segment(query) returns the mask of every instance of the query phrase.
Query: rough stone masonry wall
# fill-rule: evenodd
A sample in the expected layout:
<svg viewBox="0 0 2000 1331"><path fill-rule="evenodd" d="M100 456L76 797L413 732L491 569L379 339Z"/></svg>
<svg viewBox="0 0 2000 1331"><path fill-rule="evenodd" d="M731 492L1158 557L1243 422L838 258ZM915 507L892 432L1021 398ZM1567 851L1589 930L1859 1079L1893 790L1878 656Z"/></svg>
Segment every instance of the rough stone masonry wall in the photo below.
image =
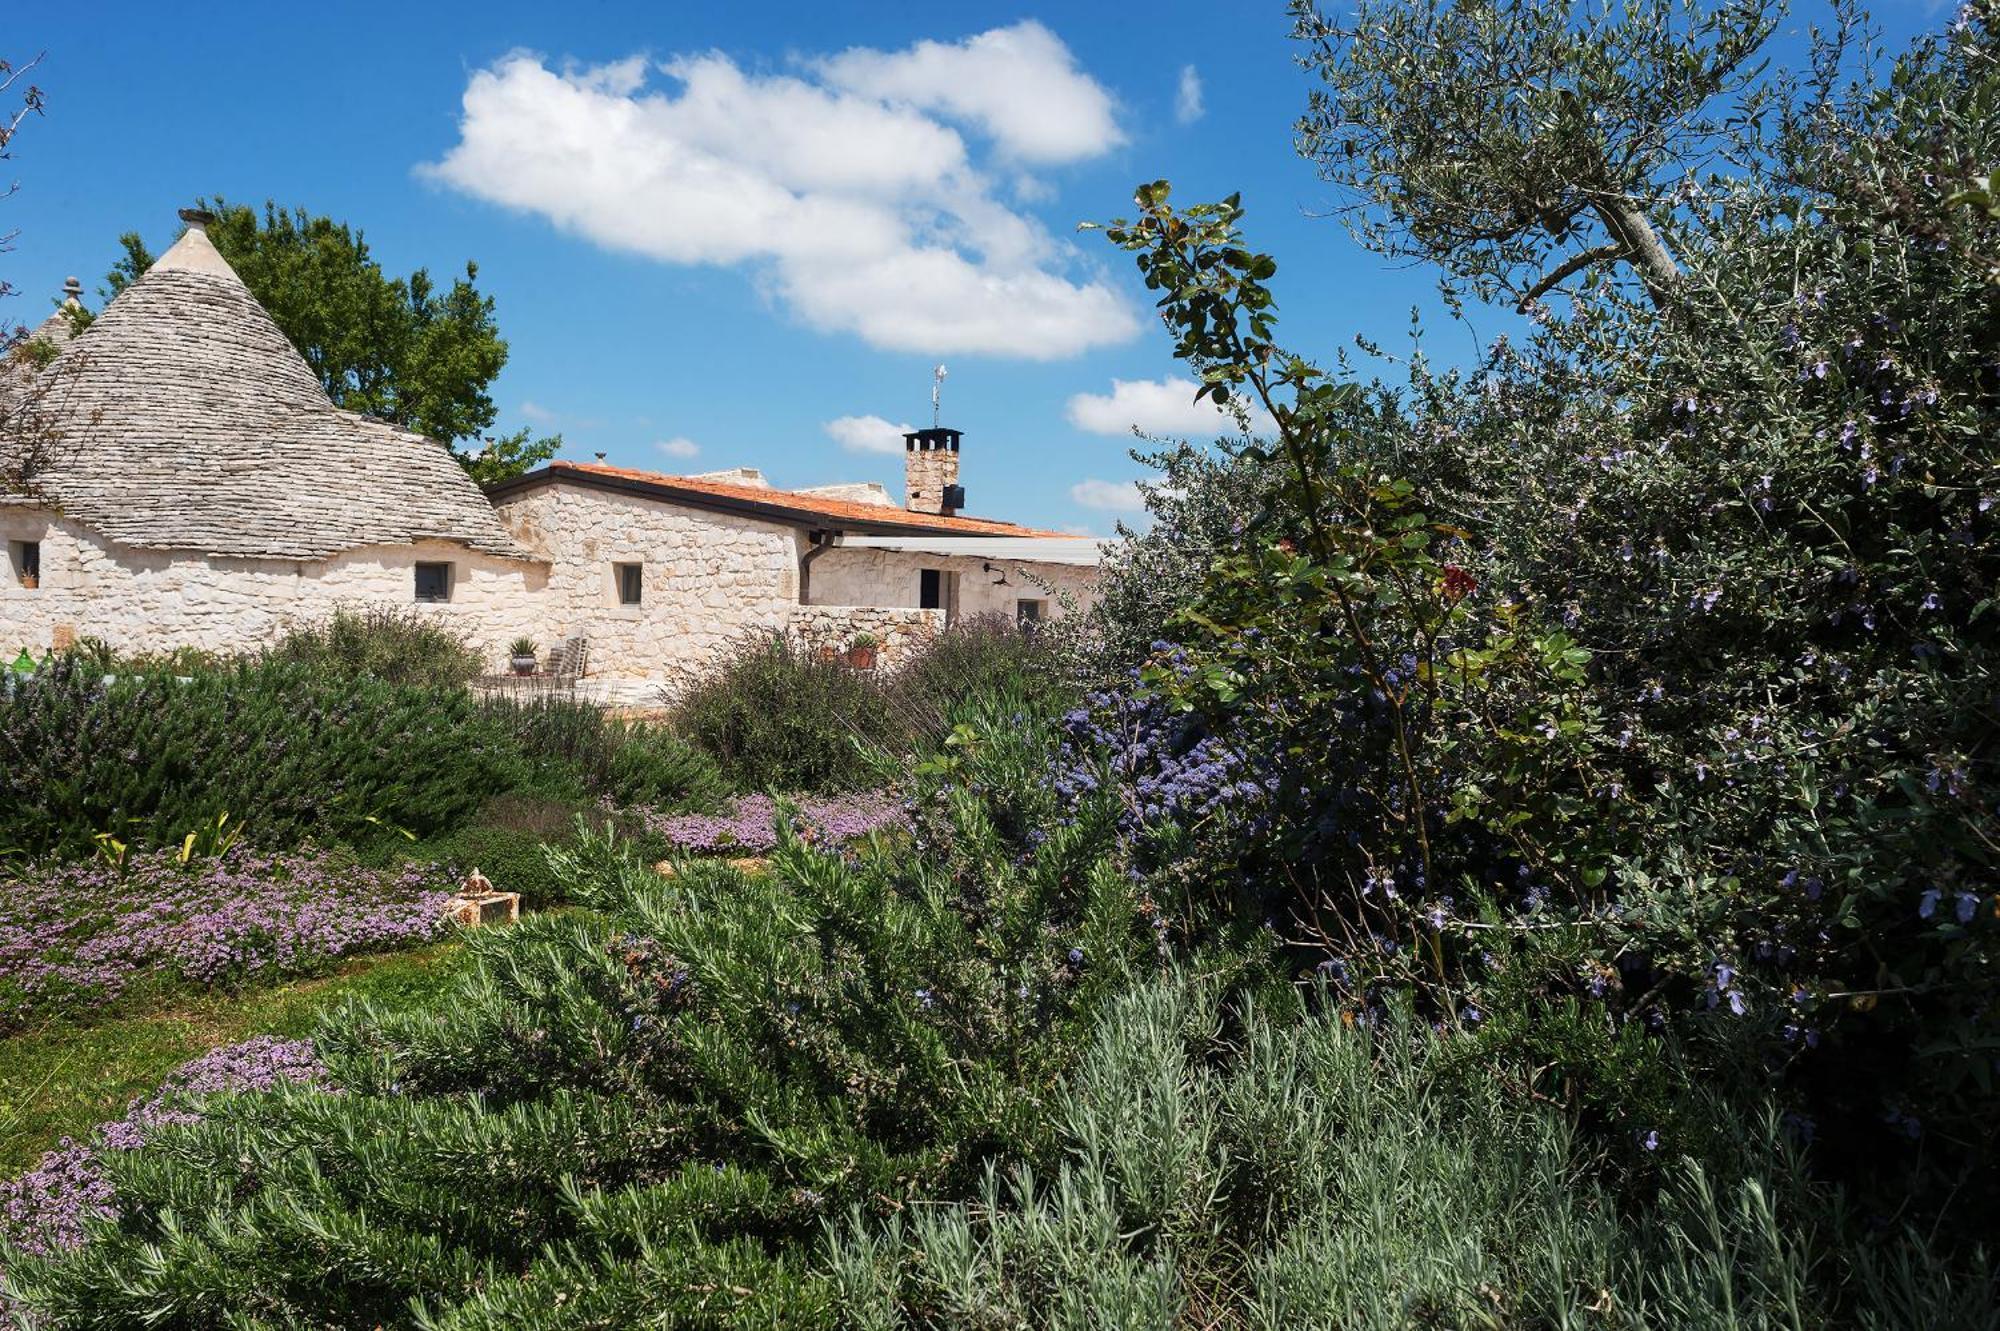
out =
<svg viewBox="0 0 2000 1331"><path fill-rule="evenodd" d="M945 448L924 449L906 447L905 460L906 507L911 511L929 514L943 513L943 492L946 487L958 483L960 458L958 452Z"/></svg>
<svg viewBox="0 0 2000 1331"><path fill-rule="evenodd" d="M808 588L812 605L856 605L915 608L920 602L920 572L928 567L959 574L958 614L963 617L992 614L1014 619L1020 599L1043 600L1050 618L1062 616L1061 595L1070 595L1079 611L1089 608L1095 598L1096 569L1090 567L956 556L948 557L836 546L814 559ZM1008 581L1003 587L994 580L1004 573ZM981 567L990 562L994 572Z"/></svg>
<svg viewBox="0 0 2000 1331"><path fill-rule="evenodd" d="M122 653L159 652L185 646L228 655L265 648L292 625L323 620L339 604L415 606L414 564L421 562L451 562L454 572L451 600L418 607L469 637L493 669L501 669L510 639L536 630L535 602L546 571L539 566L473 552L452 542L435 541L353 550L322 561L205 557L197 553L142 550L114 544L100 534L47 508L0 504L0 550L10 557L16 541L39 541L41 573L36 589L19 586L9 558L0 568L0 650L10 657L25 647L38 654L84 637L100 639Z"/></svg>
<svg viewBox="0 0 2000 1331"><path fill-rule="evenodd" d="M800 536L788 526L560 482L541 486L496 505L503 521L522 544L552 560L546 591L538 598L542 646L576 634L588 637L591 676L670 680L710 664L731 641L750 631L785 632L797 603ZM629 562L642 565L643 598L639 606L620 605L614 565Z"/></svg>
<svg viewBox="0 0 2000 1331"><path fill-rule="evenodd" d="M852 645L855 636L865 632L875 637L877 648L876 669L891 670L902 664L911 653L927 642L944 627L945 617L943 611L877 606L811 605L794 607L791 624L794 635L810 647L841 651Z"/></svg>

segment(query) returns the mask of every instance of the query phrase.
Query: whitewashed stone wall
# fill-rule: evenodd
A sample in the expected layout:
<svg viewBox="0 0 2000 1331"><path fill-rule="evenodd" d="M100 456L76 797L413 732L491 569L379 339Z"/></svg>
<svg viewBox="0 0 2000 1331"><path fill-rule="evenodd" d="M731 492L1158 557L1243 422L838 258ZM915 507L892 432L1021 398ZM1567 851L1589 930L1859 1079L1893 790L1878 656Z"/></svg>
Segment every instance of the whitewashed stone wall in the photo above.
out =
<svg viewBox="0 0 2000 1331"><path fill-rule="evenodd" d="M467 636L495 670L501 669L510 639L537 633L538 595L548 576L544 566L490 556L444 541L356 549L323 561L222 558L123 547L48 509L0 504L0 542L40 542L40 586L20 587L9 562L0 572L0 649L10 657L24 647L41 654L65 639L94 637L123 652L155 652L185 646L226 654L261 650L293 625L323 620L338 604L415 606ZM441 603L416 603L414 564L445 561L453 566L451 600Z"/></svg>
<svg viewBox="0 0 2000 1331"><path fill-rule="evenodd" d="M810 647L843 650L852 644L855 635L866 632L875 638L877 645L877 669L888 670L900 666L911 653L932 639L945 625L945 614L939 610L866 606L832 606L812 605L795 607L791 622L794 635Z"/></svg>
<svg viewBox="0 0 2000 1331"><path fill-rule="evenodd" d="M575 634L589 638L589 670L593 676L670 680L709 664L730 641L750 631L785 632L798 601L800 536L789 526L555 481L497 504L501 519L520 543L552 561L546 590L538 599L542 646ZM614 565L633 562L642 565L643 599L639 606L620 605Z"/></svg>
<svg viewBox="0 0 2000 1331"><path fill-rule="evenodd" d="M958 613L962 618L993 613L1013 620L1020 599L1045 601L1045 613L1052 618L1063 615L1062 594L1073 597L1076 611L1087 610L1095 599L1095 568L1014 560L1001 561L959 556L948 557L836 546L815 558L811 566L809 590L812 605L853 605L914 608L920 604L920 572L928 567L958 574ZM995 584L1004 571L1008 586ZM981 567L990 562L994 572Z"/></svg>

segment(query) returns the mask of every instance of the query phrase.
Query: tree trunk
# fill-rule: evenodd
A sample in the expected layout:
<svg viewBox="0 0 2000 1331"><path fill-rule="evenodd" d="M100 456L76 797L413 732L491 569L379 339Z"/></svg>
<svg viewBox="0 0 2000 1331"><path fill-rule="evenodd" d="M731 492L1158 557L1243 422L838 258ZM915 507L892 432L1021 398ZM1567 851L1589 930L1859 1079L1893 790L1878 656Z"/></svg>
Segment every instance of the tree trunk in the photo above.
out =
<svg viewBox="0 0 2000 1331"><path fill-rule="evenodd" d="M1665 307L1672 284L1680 275L1680 270L1640 208L1624 193L1593 192L1589 197L1593 209L1635 267L1656 307Z"/></svg>

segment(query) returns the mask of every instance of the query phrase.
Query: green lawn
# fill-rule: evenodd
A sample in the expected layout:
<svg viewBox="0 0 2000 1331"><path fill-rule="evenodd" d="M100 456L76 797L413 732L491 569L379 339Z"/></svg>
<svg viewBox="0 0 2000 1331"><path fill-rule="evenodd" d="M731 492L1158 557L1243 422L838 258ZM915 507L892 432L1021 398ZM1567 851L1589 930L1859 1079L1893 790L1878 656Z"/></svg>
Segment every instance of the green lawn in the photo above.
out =
<svg viewBox="0 0 2000 1331"><path fill-rule="evenodd" d="M98 1123L121 1117L132 1097L151 1092L172 1068L217 1046L265 1034L295 1038L311 1035L320 1012L350 996L365 995L391 1004L419 1002L448 982L465 954L457 942L421 950L352 959L333 974L276 987L178 997L148 1011L74 1022L58 1021L0 1040L0 1179L18 1175L63 1136L84 1136Z"/></svg>

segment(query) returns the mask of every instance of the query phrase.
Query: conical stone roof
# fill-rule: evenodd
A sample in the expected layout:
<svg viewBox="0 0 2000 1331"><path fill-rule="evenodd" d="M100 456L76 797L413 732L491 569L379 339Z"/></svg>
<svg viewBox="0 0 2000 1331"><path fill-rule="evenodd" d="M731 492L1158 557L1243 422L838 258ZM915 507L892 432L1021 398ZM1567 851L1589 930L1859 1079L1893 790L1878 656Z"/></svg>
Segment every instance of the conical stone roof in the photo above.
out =
<svg viewBox="0 0 2000 1331"><path fill-rule="evenodd" d="M210 241L196 220L176 244L123 292L41 374L46 414L61 421L62 442L40 488L62 512L125 546L226 556L316 560L359 548L441 538L498 556L534 558L509 536L492 507L443 444L334 407L313 372Z"/></svg>

